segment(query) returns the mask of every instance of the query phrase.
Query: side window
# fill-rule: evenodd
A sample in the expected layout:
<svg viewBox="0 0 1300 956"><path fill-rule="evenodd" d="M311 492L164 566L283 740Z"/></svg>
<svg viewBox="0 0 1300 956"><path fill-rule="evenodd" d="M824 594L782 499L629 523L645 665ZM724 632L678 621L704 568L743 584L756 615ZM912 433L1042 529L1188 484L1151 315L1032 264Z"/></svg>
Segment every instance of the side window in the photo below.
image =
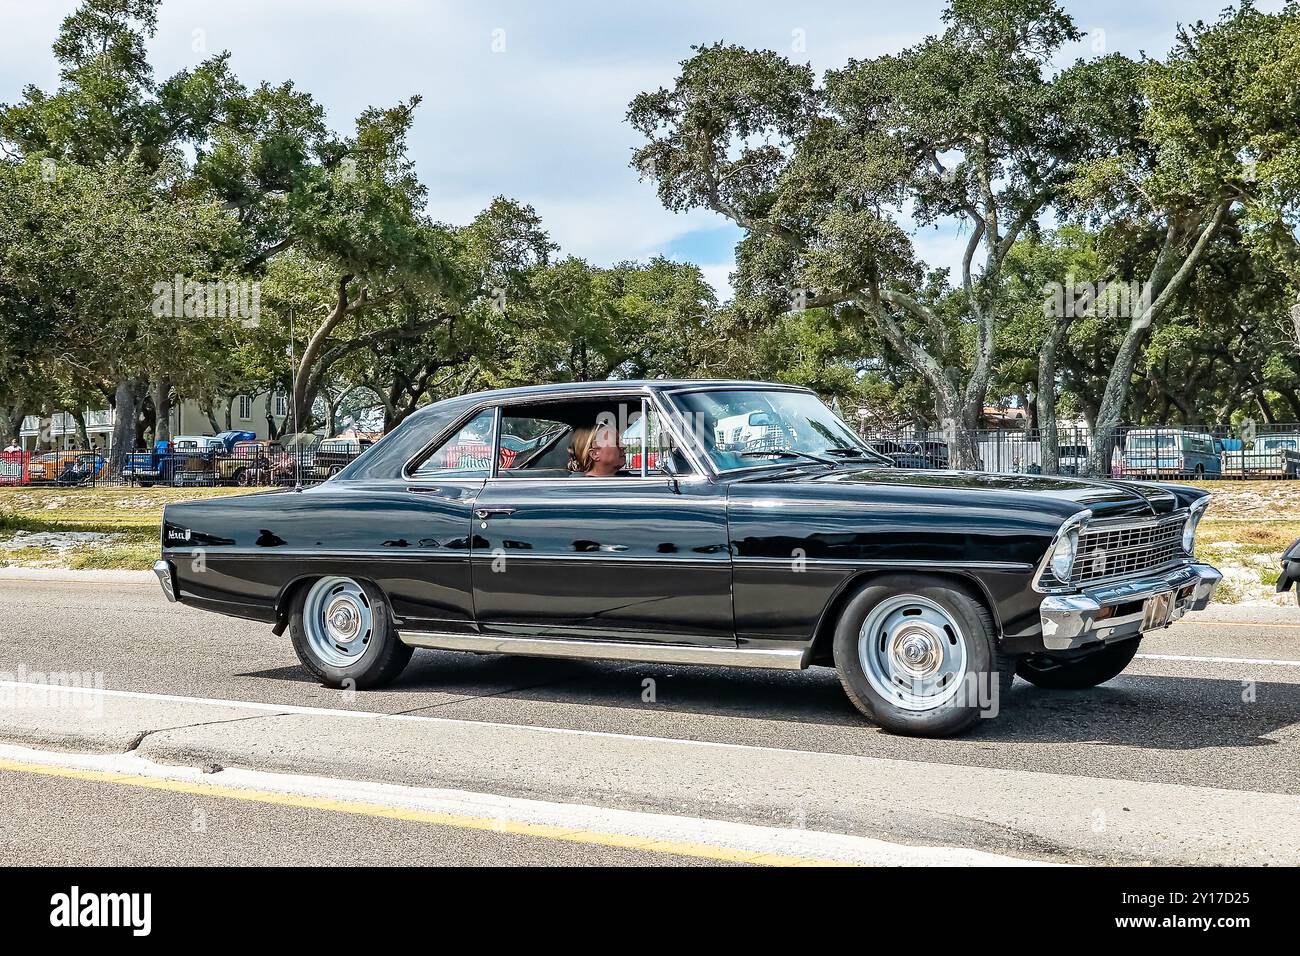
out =
<svg viewBox="0 0 1300 956"><path fill-rule="evenodd" d="M503 411L499 445L498 478L527 477L566 468L568 460L568 439L573 429L568 424L548 417L544 408L534 410L521 408Z"/></svg>
<svg viewBox="0 0 1300 956"><path fill-rule="evenodd" d="M427 456L412 472L414 478L471 478L486 477L490 471L492 452L492 432L494 413L490 408L479 414Z"/></svg>

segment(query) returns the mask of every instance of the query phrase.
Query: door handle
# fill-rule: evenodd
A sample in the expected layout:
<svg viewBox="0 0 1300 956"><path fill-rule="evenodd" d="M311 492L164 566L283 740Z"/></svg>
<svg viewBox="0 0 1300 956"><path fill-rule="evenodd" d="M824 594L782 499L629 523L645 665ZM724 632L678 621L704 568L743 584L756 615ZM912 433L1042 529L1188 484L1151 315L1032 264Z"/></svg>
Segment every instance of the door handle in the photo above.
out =
<svg viewBox="0 0 1300 956"><path fill-rule="evenodd" d="M475 517L481 520L485 520L492 516L507 516L515 513L516 509L512 507L491 507L475 509L474 513Z"/></svg>

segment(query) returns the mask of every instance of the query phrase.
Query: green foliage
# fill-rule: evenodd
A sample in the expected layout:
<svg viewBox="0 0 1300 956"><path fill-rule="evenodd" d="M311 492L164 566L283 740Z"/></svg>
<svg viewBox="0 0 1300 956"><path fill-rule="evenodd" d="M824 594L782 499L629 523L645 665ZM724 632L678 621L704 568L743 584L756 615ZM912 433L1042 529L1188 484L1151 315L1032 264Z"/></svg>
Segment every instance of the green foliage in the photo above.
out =
<svg viewBox="0 0 1300 956"><path fill-rule="evenodd" d="M1247 4L1183 29L1165 58L1091 57L1057 70L1050 64L1081 32L1055 0L951 0L936 34L893 54L853 60L821 76L777 53L718 43L693 48L671 85L636 96L626 117L643 139L633 163L669 210L710 209L741 226L733 302L720 305L698 267L661 258L599 266L561 253L533 208L499 195L469 223L432 222L407 144L421 99L388 97L336 132L314 96L291 81L247 86L232 74L228 52L160 80L145 55L157 24L158 0L85 0L64 20L53 48L61 79L51 92L31 86L0 112L0 427L24 411L105 403L124 382L142 397L152 387L218 406L232 394L292 391L302 424L321 426L377 408L388 427L429 399L489 385L615 377L714 376L767 378L810 386L876 425L951 419L973 428L985 401L1026 395L1051 325L1043 304L1050 283L1171 279L1208 223L1218 223L1125 365L1126 322L1086 312L1069 321L1056 356L1060 412L1095 419L1116 384L1130 421L1300 417L1300 367L1289 310L1300 289L1296 236L1300 176L1300 13L1293 2L1268 15ZM155 316L153 286L177 276L261 282L261 325ZM957 228L969 255L951 274L921 260L917 230Z"/></svg>

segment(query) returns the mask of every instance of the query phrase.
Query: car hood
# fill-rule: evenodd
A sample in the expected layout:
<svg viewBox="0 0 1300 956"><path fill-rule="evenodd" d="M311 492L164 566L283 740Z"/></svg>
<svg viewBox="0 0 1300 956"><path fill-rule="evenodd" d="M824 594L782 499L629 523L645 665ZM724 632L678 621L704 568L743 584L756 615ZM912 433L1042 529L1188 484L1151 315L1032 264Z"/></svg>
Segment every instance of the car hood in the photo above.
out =
<svg viewBox="0 0 1300 956"><path fill-rule="evenodd" d="M1180 498L1171 488L1148 483L1115 480L959 471L919 470L896 468L867 468L829 472L788 472L775 480L780 481L826 483L869 486L900 487L907 486L937 491L1001 493L1032 497L1045 504L1049 501L1074 511L1089 509L1097 517L1141 517L1171 513L1180 507Z"/></svg>

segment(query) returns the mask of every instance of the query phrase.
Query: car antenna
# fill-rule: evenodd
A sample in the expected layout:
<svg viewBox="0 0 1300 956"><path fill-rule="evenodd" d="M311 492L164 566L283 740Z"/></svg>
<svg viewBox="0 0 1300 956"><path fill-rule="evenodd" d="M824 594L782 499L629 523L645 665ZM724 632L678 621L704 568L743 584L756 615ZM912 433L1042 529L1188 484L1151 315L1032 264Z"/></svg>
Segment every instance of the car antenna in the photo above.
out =
<svg viewBox="0 0 1300 956"><path fill-rule="evenodd" d="M291 306L290 313L290 338L289 349L291 360L291 381L290 410L293 417L294 435L299 433L300 424L297 413L296 394L296 376L295 333L295 309ZM300 492L304 491L301 479L301 454L296 447L294 451L295 475L295 491Z"/></svg>

